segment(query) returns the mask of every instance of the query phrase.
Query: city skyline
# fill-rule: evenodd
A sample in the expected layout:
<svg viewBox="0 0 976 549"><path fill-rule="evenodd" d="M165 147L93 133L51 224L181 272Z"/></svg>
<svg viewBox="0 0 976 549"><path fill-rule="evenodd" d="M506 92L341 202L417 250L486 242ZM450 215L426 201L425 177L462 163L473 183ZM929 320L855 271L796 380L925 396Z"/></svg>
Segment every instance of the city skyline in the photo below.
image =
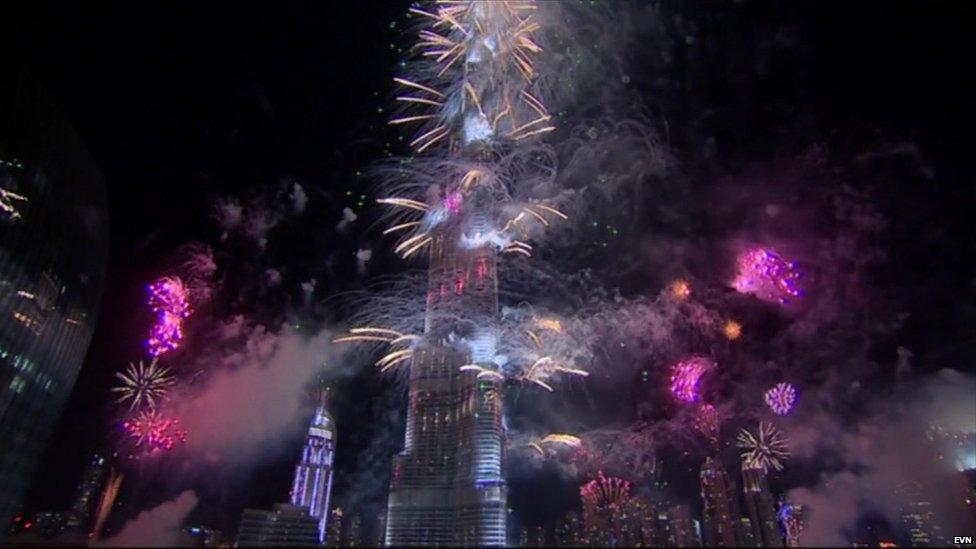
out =
<svg viewBox="0 0 976 549"><path fill-rule="evenodd" d="M796 2L513 2L505 3L355 3L240 10L236 25L216 6L58 8L26 5L1 8L4 44L35 43L9 65L22 100L1 104L0 180L0 310L0 431L19 441L0 456L0 516L11 539L197 543L304 538L310 522L326 545L425 544L762 545L941 544L976 521L976 368L971 332L973 259L964 246L973 230L966 121L973 107L953 59L976 12L963 4ZM99 182L104 173L105 207L81 208ZM21 106L48 101L57 117ZM307 394L331 387L328 407Z"/></svg>

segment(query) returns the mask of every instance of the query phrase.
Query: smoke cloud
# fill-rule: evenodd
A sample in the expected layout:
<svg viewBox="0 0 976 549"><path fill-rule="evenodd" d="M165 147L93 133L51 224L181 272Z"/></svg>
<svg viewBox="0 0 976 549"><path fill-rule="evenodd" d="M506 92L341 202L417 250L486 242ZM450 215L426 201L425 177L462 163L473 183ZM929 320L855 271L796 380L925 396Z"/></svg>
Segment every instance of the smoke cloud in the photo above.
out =
<svg viewBox="0 0 976 549"><path fill-rule="evenodd" d="M142 512L135 518L126 523L117 535L95 544L96 546L113 547L170 547L178 545L183 521L196 506L198 502L197 495L192 491L188 490L183 492L174 500L163 503L156 507Z"/></svg>

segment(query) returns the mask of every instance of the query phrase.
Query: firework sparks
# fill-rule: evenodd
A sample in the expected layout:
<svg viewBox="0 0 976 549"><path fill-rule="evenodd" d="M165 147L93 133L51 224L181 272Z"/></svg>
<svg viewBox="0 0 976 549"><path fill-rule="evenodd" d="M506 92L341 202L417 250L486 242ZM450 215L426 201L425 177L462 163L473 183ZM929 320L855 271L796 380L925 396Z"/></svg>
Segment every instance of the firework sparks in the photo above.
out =
<svg viewBox="0 0 976 549"><path fill-rule="evenodd" d="M630 498L630 483L625 480L615 477L606 477L601 469L597 478L583 485L580 489L580 494L584 505L594 509L620 509Z"/></svg>
<svg viewBox="0 0 976 549"><path fill-rule="evenodd" d="M782 382L776 385L765 392L764 397L766 403L775 414L782 415L788 415L793 409L797 399L797 392L793 384Z"/></svg>
<svg viewBox="0 0 976 549"><path fill-rule="evenodd" d="M734 320L728 320L723 326L723 334L728 341L733 341L739 339L742 334L742 325L738 322Z"/></svg>
<svg viewBox="0 0 976 549"><path fill-rule="evenodd" d="M696 357L672 365L672 373L670 379L670 389L676 398L685 402L696 402L700 397L699 393L701 380L704 374L716 366L714 362L706 358L700 357Z"/></svg>
<svg viewBox="0 0 976 549"><path fill-rule="evenodd" d="M156 400L164 397L169 387L175 383L174 377L170 375L168 369L158 365L157 359L153 359L147 367L141 360L137 364L131 363L125 372L118 372L114 375L120 380L122 384L110 390L121 395L116 402L121 403L129 400L129 409L133 410L147 405L152 409L156 409Z"/></svg>
<svg viewBox="0 0 976 549"><path fill-rule="evenodd" d="M742 293L752 294L763 300L787 304L791 299L803 296L803 291L798 285L799 280L803 275L797 263L787 261L773 251L760 248L754 248L745 251L739 255L737 262L738 268L738 275L732 283L733 288Z"/></svg>
<svg viewBox="0 0 976 549"><path fill-rule="evenodd" d="M683 301L688 299L691 294L691 286L685 279L676 279L668 286L668 290L671 296L678 300Z"/></svg>
<svg viewBox="0 0 976 549"><path fill-rule="evenodd" d="M720 418L716 409L711 404L702 404L699 408L694 420L694 427L713 445L717 444L720 426Z"/></svg>
<svg viewBox="0 0 976 549"><path fill-rule="evenodd" d="M551 392L555 389L548 382L555 374L560 373L581 377L588 377L590 373L584 370L570 367L560 364L552 357L545 356L538 359L522 374L517 378L538 385Z"/></svg>
<svg viewBox="0 0 976 549"><path fill-rule="evenodd" d="M15 202L28 202L27 197L18 194L0 187L0 211L6 214L11 219L20 219L22 216L15 206Z"/></svg>
<svg viewBox="0 0 976 549"><path fill-rule="evenodd" d="M157 316L156 321L151 330L147 343L151 356L156 357L178 348L183 338L183 322L192 312L189 304L187 288L179 277L164 277L149 285L149 306Z"/></svg>
<svg viewBox="0 0 976 549"><path fill-rule="evenodd" d="M742 429L737 438L737 447L745 450L741 455L744 463L749 467L766 470L771 467L778 471L782 470L784 461L789 458L790 454L788 447L788 441L772 423L760 422L756 435L746 429Z"/></svg>
<svg viewBox="0 0 976 549"><path fill-rule="evenodd" d="M135 417L123 422L121 426L122 431L135 441L136 447L144 447L150 451L161 450L171 450L178 442L186 442L188 433L179 427L180 421L176 418L167 418L152 410L142 412Z"/></svg>
<svg viewBox="0 0 976 549"><path fill-rule="evenodd" d="M124 475L116 472L113 466L110 472L98 504L95 521L90 536L96 539L100 538L102 529L112 510L118 494Z"/></svg>
<svg viewBox="0 0 976 549"><path fill-rule="evenodd" d="M410 360L413 356L413 344L423 338L413 334L408 334L392 329L381 327L366 326L349 329L348 333L332 339L332 343L363 342L373 342L389 344L393 349L379 359L376 363L381 372L387 372L395 366ZM400 345L409 345L405 348L399 348Z"/></svg>

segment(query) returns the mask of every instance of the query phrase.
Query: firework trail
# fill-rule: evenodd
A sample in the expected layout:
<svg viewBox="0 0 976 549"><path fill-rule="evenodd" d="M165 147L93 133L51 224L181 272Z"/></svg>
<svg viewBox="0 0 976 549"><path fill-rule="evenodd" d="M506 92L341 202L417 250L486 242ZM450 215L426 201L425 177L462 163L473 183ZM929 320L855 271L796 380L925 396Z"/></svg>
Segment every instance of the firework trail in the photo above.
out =
<svg viewBox="0 0 976 549"><path fill-rule="evenodd" d="M20 213L16 208L15 201L20 202L28 202L27 197L18 194L0 187L0 211L7 215L8 219L19 219L22 217Z"/></svg>
<svg viewBox="0 0 976 549"><path fill-rule="evenodd" d="M177 443L186 442L188 432L180 428L180 421L176 418L166 418L154 410L140 412L137 416L125 421L121 425L121 430L132 439L137 447L143 447L149 451L164 450L172 450Z"/></svg>
<svg viewBox="0 0 976 549"><path fill-rule="evenodd" d="M149 297L148 304L157 317L155 323L151 329L147 344L151 356L157 357L178 348L183 338L183 322L191 313L187 289L180 277L163 277L148 286Z"/></svg>
<svg viewBox="0 0 976 549"><path fill-rule="evenodd" d="M171 376L167 368L158 365L158 359L154 358L147 367L141 360L137 364L131 363L125 372L118 372L114 375L121 381L121 385L111 388L112 392L120 393L117 403L129 401L129 410L141 409L144 405L154 410L156 406L156 400L164 397L169 387L175 383L175 378Z"/></svg>
<svg viewBox="0 0 976 549"><path fill-rule="evenodd" d="M773 251L761 248L752 248L742 252L737 259L738 273L732 284L733 288L742 293L752 294L764 300L784 304L795 298L803 296L803 291L799 286L799 280L803 275L797 263L787 261Z"/></svg>
<svg viewBox="0 0 976 549"><path fill-rule="evenodd" d="M696 357L674 364L671 369L670 389L674 396L683 402L696 402L700 397L699 391L701 379L705 373L716 367L715 363L709 359L701 357Z"/></svg>
<svg viewBox="0 0 976 549"><path fill-rule="evenodd" d="M100 539L102 529L112 510L118 494L124 475L116 472L115 468L112 467L98 503L94 525L89 536L95 539Z"/></svg>
<svg viewBox="0 0 976 549"><path fill-rule="evenodd" d="M582 442L580 438L574 435L557 433L553 433L542 438L530 441L527 445L537 451L541 457L545 457L557 450L551 450L548 454L546 448L566 448L574 450L579 450L582 446Z"/></svg>
<svg viewBox="0 0 976 549"><path fill-rule="evenodd" d="M766 471L771 467L778 471L782 470L784 461L790 457L787 440L773 423L760 422L756 435L746 429L742 429L737 438L737 447L745 450L741 455L742 459L746 466Z"/></svg>
<svg viewBox="0 0 976 549"><path fill-rule="evenodd" d="M765 402L773 412L779 415L787 415L792 412L795 406L797 398L797 392L793 384L782 382L767 390L764 394L764 398Z"/></svg>

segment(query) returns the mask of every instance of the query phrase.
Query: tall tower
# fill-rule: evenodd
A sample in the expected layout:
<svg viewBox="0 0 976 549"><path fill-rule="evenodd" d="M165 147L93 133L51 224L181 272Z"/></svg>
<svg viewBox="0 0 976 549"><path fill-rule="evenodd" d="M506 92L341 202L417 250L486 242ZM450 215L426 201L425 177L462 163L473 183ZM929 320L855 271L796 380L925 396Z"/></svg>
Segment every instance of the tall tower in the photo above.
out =
<svg viewBox="0 0 976 549"><path fill-rule="evenodd" d="M744 495L754 538L758 545L764 547L783 547L783 542L776 514L775 502L769 487L765 469L749 466L746 461L742 463L742 471Z"/></svg>
<svg viewBox="0 0 976 549"><path fill-rule="evenodd" d="M327 410L328 391L323 391L317 408L311 422L300 462L296 465L291 494L291 505L307 508L310 516L318 520L318 534L319 544L325 541L329 514L333 475L333 467L336 435L334 422Z"/></svg>
<svg viewBox="0 0 976 549"><path fill-rule="evenodd" d="M86 533L91 525L92 512L95 508L107 466L104 458L95 454L84 470L75 492L71 507L66 514L65 529Z"/></svg>
<svg viewBox="0 0 976 549"><path fill-rule="evenodd" d="M423 188L424 195L379 199L384 203L413 210L388 232L409 228L396 250L406 257L426 247L429 254L425 331L406 349L387 355L394 361L411 354L410 381L405 444L394 463L389 499L386 544L395 546L466 545L505 545L507 489L502 475L504 456L500 366L495 362L498 333L498 253L531 255L531 246L515 238L528 234L527 223L549 224L544 215L566 216L514 190L527 177L509 161L531 137L553 130L548 112L537 97L533 57L542 50L533 39L537 6L533 0L476 0L416 6L410 10L428 24L420 33L409 77L395 80L406 88L398 100L407 110L390 124L421 124L412 142L419 156L400 165L398 176L414 174L413 188ZM393 185L399 193L408 187L399 179Z"/></svg>
<svg viewBox="0 0 976 549"><path fill-rule="evenodd" d="M703 512L703 542L709 546L720 547L732 547L741 546L740 537L737 533L740 524L736 502L737 494L732 482L720 461L708 457L702 466L700 475L701 487L701 493L704 505Z"/></svg>

